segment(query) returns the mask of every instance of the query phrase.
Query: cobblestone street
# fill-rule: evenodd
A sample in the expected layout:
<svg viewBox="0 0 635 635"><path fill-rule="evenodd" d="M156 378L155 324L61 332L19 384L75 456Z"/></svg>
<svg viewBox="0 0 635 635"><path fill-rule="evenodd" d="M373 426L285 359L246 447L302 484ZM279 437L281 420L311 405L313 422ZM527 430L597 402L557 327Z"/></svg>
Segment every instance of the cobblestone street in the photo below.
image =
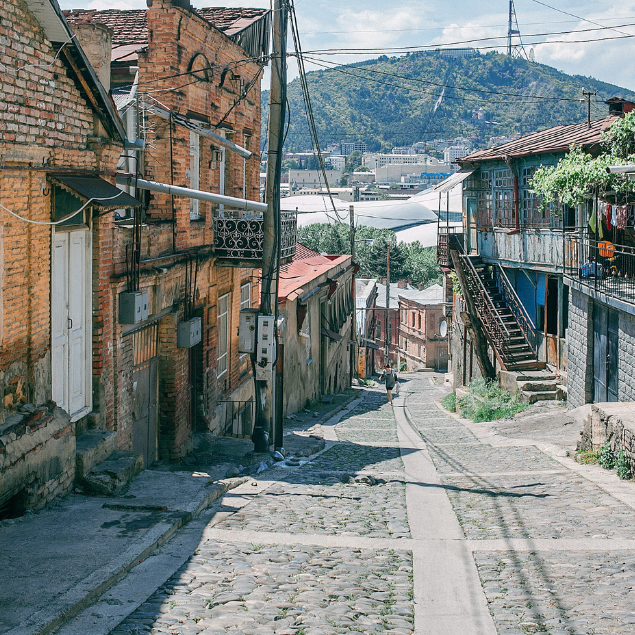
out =
<svg viewBox="0 0 635 635"><path fill-rule="evenodd" d="M447 393L439 376L406 375L401 396L390 409L382 388L368 389L334 420L323 425L326 448L299 467L279 467L231 491L208 513L196 550L177 571L112 631L112 635L162 634L196 635L245 634L313 635L371 633L466 635L548 633L555 635L627 634L635 632L635 516L632 484L621 484L612 475L542 450L524 440L486 439L478 424L466 424L441 410L435 403ZM118 602L107 594L103 602L84 612L97 620L102 606Z"/></svg>

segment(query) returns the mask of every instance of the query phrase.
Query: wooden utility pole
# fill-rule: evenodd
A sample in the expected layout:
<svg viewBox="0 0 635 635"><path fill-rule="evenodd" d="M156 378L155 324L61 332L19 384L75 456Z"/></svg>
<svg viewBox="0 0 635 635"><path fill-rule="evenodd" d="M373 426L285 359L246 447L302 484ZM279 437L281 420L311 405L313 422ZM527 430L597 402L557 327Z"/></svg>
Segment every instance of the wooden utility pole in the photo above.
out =
<svg viewBox="0 0 635 635"><path fill-rule="evenodd" d="M268 130L268 148L266 190L266 200L268 207L264 215L263 230L264 229L260 315L277 317L277 284L280 262L280 188L283 136L286 101L286 48L287 26L287 5L281 0L275 0L273 14L270 100ZM256 381L256 423L252 437L255 452L266 452L269 448L269 439L273 439L275 400L274 393L276 365L272 363L271 378ZM273 328L278 329L274 320Z"/></svg>
<svg viewBox="0 0 635 635"><path fill-rule="evenodd" d="M583 89L582 91L583 95L586 99L587 103L587 126L590 130L591 126L591 104L590 100L591 96L597 95L597 90L593 92L587 91Z"/></svg>

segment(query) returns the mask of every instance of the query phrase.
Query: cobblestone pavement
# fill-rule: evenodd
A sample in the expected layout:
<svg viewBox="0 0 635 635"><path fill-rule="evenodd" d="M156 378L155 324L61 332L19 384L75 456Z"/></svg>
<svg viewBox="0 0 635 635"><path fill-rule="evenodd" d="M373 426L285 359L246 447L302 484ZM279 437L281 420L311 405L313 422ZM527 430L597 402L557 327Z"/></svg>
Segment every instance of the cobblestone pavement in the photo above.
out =
<svg viewBox="0 0 635 635"><path fill-rule="evenodd" d="M396 420L381 391L366 391L360 404L345 414L335 429L339 441L300 468L277 472L277 480L240 509L215 525L215 529L233 531L237 539L231 543L208 540L202 542L194 556L165 584L134 613L111 632L115 635L149 633L213 635L224 633L320 635L346 633L413 633L414 625L412 555L408 549L379 549L359 547L335 548L319 544L321 536L356 537L394 539L409 538L403 468L398 447L385 447L385 441L397 446ZM316 537L314 546L257 543L259 532Z"/></svg>
<svg viewBox="0 0 635 635"><path fill-rule="evenodd" d="M111 634L219 635L223 633L302 635L369 633L464 635L469 631L428 630L423 606L415 605L417 576L413 564L426 553L425 538L413 538L408 522L408 479L401 456L395 410L387 406L384 390L366 390L358 404L346 411L334 429L337 441L299 468L277 469L255 495L239 494L242 502L232 509L230 497L211 529L217 534L204 536L195 554L136 611L124 620ZM635 557L623 541L635 541L635 511L608 491L525 440L503 447L480 442L477 430L440 409L435 403L447 393L438 376L411 375L403 380L407 421L423 440L439 480L424 487L423 492L445 491L468 550L472 553L475 584L490 612L491 632L506 635L549 633L553 635L635 634ZM482 635L475 627L468 634Z"/></svg>

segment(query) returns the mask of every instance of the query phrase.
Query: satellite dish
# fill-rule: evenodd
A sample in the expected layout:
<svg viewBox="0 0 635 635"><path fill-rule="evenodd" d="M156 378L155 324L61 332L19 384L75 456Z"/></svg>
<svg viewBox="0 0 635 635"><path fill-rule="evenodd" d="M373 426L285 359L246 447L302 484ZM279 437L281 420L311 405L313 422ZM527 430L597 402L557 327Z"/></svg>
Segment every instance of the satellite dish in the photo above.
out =
<svg viewBox="0 0 635 635"><path fill-rule="evenodd" d="M441 336L441 337L445 337L447 334L447 323L445 320L441 320L439 324L439 332Z"/></svg>

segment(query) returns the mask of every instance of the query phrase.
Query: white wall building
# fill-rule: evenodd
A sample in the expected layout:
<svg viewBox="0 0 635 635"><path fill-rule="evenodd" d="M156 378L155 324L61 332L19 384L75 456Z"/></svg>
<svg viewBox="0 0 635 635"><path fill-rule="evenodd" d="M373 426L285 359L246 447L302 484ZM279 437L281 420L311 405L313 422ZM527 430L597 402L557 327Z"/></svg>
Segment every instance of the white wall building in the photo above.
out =
<svg viewBox="0 0 635 635"><path fill-rule="evenodd" d="M468 155L469 151L467 147L462 145L455 145L449 147L445 149L444 154L444 162L452 167L453 172L459 170L459 166L453 164L457 159L462 158Z"/></svg>

